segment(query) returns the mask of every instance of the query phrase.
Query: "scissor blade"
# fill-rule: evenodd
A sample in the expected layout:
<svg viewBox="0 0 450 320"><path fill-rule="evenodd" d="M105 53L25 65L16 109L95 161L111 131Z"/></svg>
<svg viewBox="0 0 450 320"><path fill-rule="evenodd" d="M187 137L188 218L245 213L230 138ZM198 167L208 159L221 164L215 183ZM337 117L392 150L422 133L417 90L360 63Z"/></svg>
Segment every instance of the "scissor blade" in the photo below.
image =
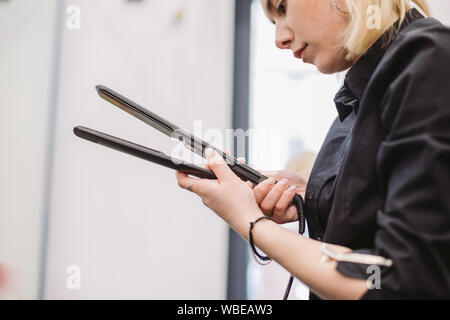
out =
<svg viewBox="0 0 450 320"><path fill-rule="evenodd" d="M135 117L151 126L161 132L168 136L173 137L173 133L180 128L150 111L125 97L114 91L102 85L97 85L96 89L100 97L111 103L116 106Z"/></svg>

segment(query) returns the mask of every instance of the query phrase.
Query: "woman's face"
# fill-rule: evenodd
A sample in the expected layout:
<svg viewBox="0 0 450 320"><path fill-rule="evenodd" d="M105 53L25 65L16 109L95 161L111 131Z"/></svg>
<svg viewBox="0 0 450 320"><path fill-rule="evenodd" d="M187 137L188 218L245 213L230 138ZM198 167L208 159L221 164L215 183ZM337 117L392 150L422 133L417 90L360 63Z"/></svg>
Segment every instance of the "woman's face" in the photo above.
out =
<svg viewBox="0 0 450 320"><path fill-rule="evenodd" d="M267 16L276 26L276 46L281 49L287 49L291 50L296 58L302 59L306 63L314 64L320 72L329 74L342 71L347 69L353 64L345 59L345 51L342 49L337 49L341 39L340 37L348 24L348 17L334 8L330 0L260 0ZM346 11L345 0L335 0L336 5Z"/></svg>

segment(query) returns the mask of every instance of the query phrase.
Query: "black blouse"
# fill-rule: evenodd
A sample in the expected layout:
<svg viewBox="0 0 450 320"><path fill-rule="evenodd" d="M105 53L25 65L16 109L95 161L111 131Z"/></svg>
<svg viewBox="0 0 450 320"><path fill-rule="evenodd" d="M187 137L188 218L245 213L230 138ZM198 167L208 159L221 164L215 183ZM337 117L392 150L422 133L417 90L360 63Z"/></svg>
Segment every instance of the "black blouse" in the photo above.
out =
<svg viewBox="0 0 450 320"><path fill-rule="evenodd" d="M335 97L335 103L340 117L333 124L319 153L309 180L305 196L306 215L310 237L329 243L339 244L351 248L362 261L346 262L338 260L337 270L350 277L368 279L373 273L370 262L364 259L362 254L376 255L393 261L391 266L380 266L380 286L367 291L363 298L389 299L422 298L450 298L450 58L450 30L434 18L425 18L414 8L409 11L403 23L393 25L397 30L392 41L388 44L384 34L352 67L347 74L342 88ZM310 298L318 298L313 293Z"/></svg>

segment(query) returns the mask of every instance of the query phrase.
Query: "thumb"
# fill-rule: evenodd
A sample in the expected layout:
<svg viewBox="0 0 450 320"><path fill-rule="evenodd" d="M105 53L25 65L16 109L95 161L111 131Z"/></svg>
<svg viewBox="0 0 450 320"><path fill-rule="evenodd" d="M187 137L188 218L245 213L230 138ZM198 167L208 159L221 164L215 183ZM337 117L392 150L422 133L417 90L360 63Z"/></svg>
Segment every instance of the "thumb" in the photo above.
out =
<svg viewBox="0 0 450 320"><path fill-rule="evenodd" d="M268 177L274 177L276 176L278 172L273 170L259 170L259 172Z"/></svg>
<svg viewBox="0 0 450 320"><path fill-rule="evenodd" d="M214 173L220 182L221 182L228 179L232 179L236 177L232 170L229 167L226 163L224 159L214 150L210 148L205 149L205 154L207 161L208 165Z"/></svg>

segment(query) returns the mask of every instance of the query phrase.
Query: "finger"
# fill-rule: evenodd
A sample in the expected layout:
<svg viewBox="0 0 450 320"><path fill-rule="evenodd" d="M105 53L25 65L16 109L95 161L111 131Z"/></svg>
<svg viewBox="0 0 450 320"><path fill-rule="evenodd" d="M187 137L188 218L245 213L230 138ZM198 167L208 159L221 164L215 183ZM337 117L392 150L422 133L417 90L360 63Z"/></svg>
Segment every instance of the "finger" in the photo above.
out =
<svg viewBox="0 0 450 320"><path fill-rule="evenodd" d="M287 179L283 179L275 185L269 192L263 200L260 205L260 207L263 212L264 213L268 215L272 215L275 206L278 201L283 193L288 187L288 183Z"/></svg>
<svg viewBox="0 0 450 320"><path fill-rule="evenodd" d="M280 171L264 170L261 171L261 173L267 177L271 177L278 181L280 181L284 178L285 178L284 176L280 174Z"/></svg>
<svg viewBox="0 0 450 320"><path fill-rule="evenodd" d="M273 177L275 180L280 181L284 178L286 178L282 171L274 171L268 170L265 170L261 171L261 173L268 177Z"/></svg>
<svg viewBox="0 0 450 320"><path fill-rule="evenodd" d="M278 171L268 170L260 170L260 172L264 175L268 177L273 177L277 172Z"/></svg>
<svg viewBox="0 0 450 320"><path fill-rule="evenodd" d="M220 182L230 179L239 179L233 172L226 163L224 159L214 150L209 148L208 147L205 151L206 158L209 166L211 169L215 174L219 181Z"/></svg>
<svg viewBox="0 0 450 320"><path fill-rule="evenodd" d="M254 193L257 204L259 205L270 191L273 187L275 183L275 179L271 178L270 178L263 181L253 188Z"/></svg>
<svg viewBox="0 0 450 320"><path fill-rule="evenodd" d="M204 166L205 169L210 170L211 170L211 168L208 163L205 163ZM229 150L224 150L224 153L228 155L231 155L231 151Z"/></svg>
<svg viewBox="0 0 450 320"><path fill-rule="evenodd" d="M184 173L177 171L176 172L176 176L178 183L178 185L182 188L197 194L197 195L202 196L208 188L210 188L212 185L217 184L217 180L203 179L195 178L191 177Z"/></svg>
<svg viewBox="0 0 450 320"><path fill-rule="evenodd" d="M288 208L291 204L293 198L296 192L296 188L295 186L291 186L285 190L275 205L272 218L283 218L286 214L286 212Z"/></svg>
<svg viewBox="0 0 450 320"><path fill-rule="evenodd" d="M254 186L252 182L248 181L245 182L251 187L249 188L253 189L254 187Z"/></svg>
<svg viewBox="0 0 450 320"><path fill-rule="evenodd" d="M246 159L244 157L240 157L236 159L238 160L238 161L245 164L246 163ZM226 154L231 156L231 151L227 150L225 150L224 153L226 153Z"/></svg>
<svg viewBox="0 0 450 320"><path fill-rule="evenodd" d="M297 220L298 219L298 215L296 206L294 205L290 205L286 211L282 216L272 216L272 217L276 223L281 224L292 222Z"/></svg>
<svg viewBox="0 0 450 320"><path fill-rule="evenodd" d="M236 159L238 160L238 161L245 164L246 162L245 158L244 157L240 157ZM225 150L224 153L230 156L231 156L231 151L227 150Z"/></svg>
<svg viewBox="0 0 450 320"><path fill-rule="evenodd" d="M187 190L195 193L194 188L194 187L196 184L198 179L197 179L190 177L186 174L179 171L176 171L176 176L178 184L180 187Z"/></svg>

